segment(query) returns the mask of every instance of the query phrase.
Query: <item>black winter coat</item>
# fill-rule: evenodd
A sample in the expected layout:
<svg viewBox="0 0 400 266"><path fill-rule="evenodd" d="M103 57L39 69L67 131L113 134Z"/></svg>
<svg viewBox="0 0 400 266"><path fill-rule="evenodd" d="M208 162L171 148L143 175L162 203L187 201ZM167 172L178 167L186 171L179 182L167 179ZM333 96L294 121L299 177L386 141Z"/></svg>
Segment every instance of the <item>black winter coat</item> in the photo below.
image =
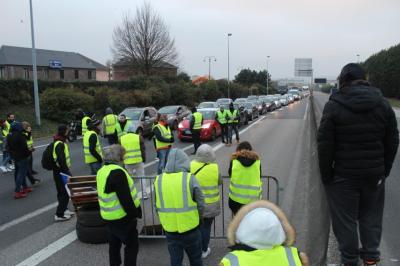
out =
<svg viewBox="0 0 400 266"><path fill-rule="evenodd" d="M399 133L397 127L397 121L393 110L386 99L382 95L379 89L369 86L367 82L358 81L350 86L342 88L338 93L332 95L323 110L323 114L318 132L318 149L319 163L322 180L326 184L331 182L335 176L351 179L379 179L389 175L399 144Z"/></svg>

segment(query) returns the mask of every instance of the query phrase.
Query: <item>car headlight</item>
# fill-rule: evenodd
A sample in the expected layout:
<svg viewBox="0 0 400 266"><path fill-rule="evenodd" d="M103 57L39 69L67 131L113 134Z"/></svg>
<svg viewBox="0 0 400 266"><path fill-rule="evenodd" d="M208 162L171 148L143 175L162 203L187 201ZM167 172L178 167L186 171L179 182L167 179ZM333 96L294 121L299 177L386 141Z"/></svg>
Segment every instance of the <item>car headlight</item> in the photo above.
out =
<svg viewBox="0 0 400 266"><path fill-rule="evenodd" d="M211 123L206 123L208 124L203 124L202 127L202 129L209 129L211 127Z"/></svg>

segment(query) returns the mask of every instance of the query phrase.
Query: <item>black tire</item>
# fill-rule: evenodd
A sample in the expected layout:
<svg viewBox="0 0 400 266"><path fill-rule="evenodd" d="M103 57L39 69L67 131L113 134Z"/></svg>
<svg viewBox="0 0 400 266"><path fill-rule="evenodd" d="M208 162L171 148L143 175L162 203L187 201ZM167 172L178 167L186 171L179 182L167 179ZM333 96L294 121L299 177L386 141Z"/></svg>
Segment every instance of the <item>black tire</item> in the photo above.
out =
<svg viewBox="0 0 400 266"><path fill-rule="evenodd" d="M106 223L101 217L99 209L95 209L91 208L93 209L79 209L77 212L77 222L84 226L89 227L95 227L104 226L107 224Z"/></svg>
<svg viewBox="0 0 400 266"><path fill-rule="evenodd" d="M108 241L108 235L107 226L89 227L83 225L78 222L76 224L76 229L77 237L81 242L91 244L100 244L107 243Z"/></svg>

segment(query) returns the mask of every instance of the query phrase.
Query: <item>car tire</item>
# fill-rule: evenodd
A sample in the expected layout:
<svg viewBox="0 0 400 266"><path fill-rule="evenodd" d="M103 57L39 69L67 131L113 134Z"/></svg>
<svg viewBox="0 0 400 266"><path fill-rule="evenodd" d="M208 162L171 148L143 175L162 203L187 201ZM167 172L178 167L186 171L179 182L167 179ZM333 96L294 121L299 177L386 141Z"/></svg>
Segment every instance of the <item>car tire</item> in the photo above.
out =
<svg viewBox="0 0 400 266"><path fill-rule="evenodd" d="M77 222L84 226L91 227L95 227L104 226L107 224L106 223L102 218L100 214L100 210L95 208L91 208L89 209L79 209L76 214L77 216Z"/></svg>
<svg viewBox="0 0 400 266"><path fill-rule="evenodd" d="M107 243L108 241L108 232L107 227L106 225L94 227L85 226L77 222L76 225L76 231L77 237L81 242L91 244L100 244Z"/></svg>
<svg viewBox="0 0 400 266"><path fill-rule="evenodd" d="M211 134L211 139L212 141L216 140L216 136L217 138L216 134L217 136L216 131L216 130L214 127Z"/></svg>

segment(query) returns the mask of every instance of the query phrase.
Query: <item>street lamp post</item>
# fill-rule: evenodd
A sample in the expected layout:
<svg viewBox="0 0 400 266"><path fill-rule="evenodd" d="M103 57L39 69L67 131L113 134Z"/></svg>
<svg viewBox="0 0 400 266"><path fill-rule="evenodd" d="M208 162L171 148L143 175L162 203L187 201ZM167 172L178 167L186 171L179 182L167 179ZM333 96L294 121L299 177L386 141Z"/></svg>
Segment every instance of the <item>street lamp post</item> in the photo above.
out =
<svg viewBox="0 0 400 266"><path fill-rule="evenodd" d="M357 54L357 63L360 63L360 56L361 55Z"/></svg>
<svg viewBox="0 0 400 266"><path fill-rule="evenodd" d="M232 33L228 33L227 35L228 43L228 98L230 98L230 57L229 42L230 38L228 37L232 36Z"/></svg>
<svg viewBox="0 0 400 266"><path fill-rule="evenodd" d="M39 95L38 88L37 73L36 52L35 47L34 26L33 19L33 15L32 0L30 0L30 11L31 29L32 49L32 60L33 74L34 92L35 112L37 126L40 126L41 124L40 110Z"/></svg>
<svg viewBox="0 0 400 266"><path fill-rule="evenodd" d="M268 68L269 60L270 56L267 56L267 96L269 93L269 72Z"/></svg>
<svg viewBox="0 0 400 266"><path fill-rule="evenodd" d="M211 79L211 62L213 59L215 63L217 60L215 56L205 56L203 60L203 62L206 62L207 59L209 67L208 70L208 75L210 81Z"/></svg>

